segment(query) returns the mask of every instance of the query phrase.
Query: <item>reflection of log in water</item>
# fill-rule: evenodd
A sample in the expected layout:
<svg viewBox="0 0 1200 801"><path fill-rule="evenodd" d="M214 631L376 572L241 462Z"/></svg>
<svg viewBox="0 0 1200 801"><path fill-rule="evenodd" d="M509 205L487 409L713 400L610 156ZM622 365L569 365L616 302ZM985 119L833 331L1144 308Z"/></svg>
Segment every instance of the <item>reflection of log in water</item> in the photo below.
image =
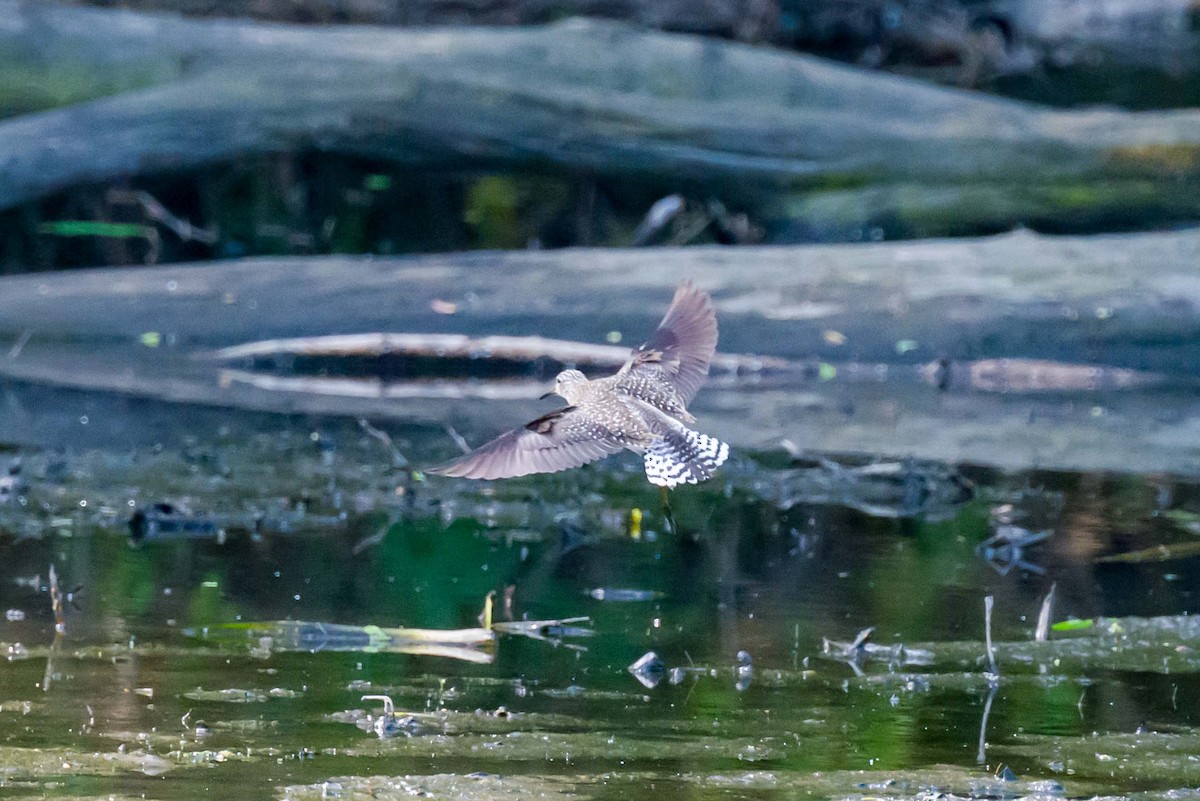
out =
<svg viewBox="0 0 1200 801"><path fill-rule="evenodd" d="M849 234L867 224L904 234L993 228L1024 222L1053 222L1194 218L1200 191L1200 117L1194 112L1132 114L1111 110L1059 112L723 42L642 31L609 23L577 21L536 29L324 30L107 12L0 0L0 17L20 21L0 31L0 69L21 77L26 108L112 95L0 123L0 152L5 152L0 208L21 204L69 187L168 169L186 169L256 153L308 148L359 154L427 168L527 167L550 165L611 176L635 176L673 186L689 181L775 220L796 219L799 233ZM63 97L64 75L75 91Z"/></svg>
<svg viewBox="0 0 1200 801"><path fill-rule="evenodd" d="M630 347L603 345L533 336L491 336L475 338L456 334L388 333L367 333L260 341L222 348L212 355L220 361L293 355L316 356L368 356L403 355L429 357L440 359L489 359L518 362L531 362L543 359L584 368L620 368L629 357ZM784 359L734 354L715 354L710 365L713 372L760 372L766 370L786 370L794 366Z"/></svg>

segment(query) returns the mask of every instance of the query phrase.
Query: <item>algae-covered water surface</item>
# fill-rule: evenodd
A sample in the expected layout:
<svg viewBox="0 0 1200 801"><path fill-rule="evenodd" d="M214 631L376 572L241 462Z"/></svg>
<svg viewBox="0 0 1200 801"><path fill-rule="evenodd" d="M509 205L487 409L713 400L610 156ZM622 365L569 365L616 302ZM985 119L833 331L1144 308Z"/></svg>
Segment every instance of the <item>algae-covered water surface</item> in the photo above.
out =
<svg viewBox="0 0 1200 801"><path fill-rule="evenodd" d="M73 442L33 441L9 430L0 457L1 625L0 796L198 798L235 786L238 797L340 798L757 798L1189 796L1200 783L1200 627L1194 619L1200 492L1195 484L1163 476L999 472L969 465L790 458L777 452L737 453L715 481L671 493L670 515L632 457L555 475L481 484L424 475L419 467L455 452L444 427L214 410L60 392L52 407L75 420ZM11 383L3 387L9 411L49 406L48 391Z"/></svg>
<svg viewBox="0 0 1200 801"><path fill-rule="evenodd" d="M747 799L1079 799L1200 800L1200 189L1200 0L1089 3L1018 0L724 0L717 2L0 0L0 799Z"/></svg>

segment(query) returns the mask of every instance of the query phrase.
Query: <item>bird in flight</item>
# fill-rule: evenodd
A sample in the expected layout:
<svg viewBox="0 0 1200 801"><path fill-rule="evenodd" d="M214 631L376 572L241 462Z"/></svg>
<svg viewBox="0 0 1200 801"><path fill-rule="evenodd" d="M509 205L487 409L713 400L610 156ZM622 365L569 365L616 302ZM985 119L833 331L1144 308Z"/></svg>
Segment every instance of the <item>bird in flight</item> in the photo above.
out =
<svg viewBox="0 0 1200 801"><path fill-rule="evenodd" d="M728 457L728 444L687 427L696 420L686 408L707 376L718 338L715 308L710 295L687 282L679 286L661 323L646 342L634 350L620 370L611 376L591 381L579 370L567 369L557 375L553 392L569 404L507 433L452 461L432 468L429 472L455 477L493 479L554 472L580 466L626 449L642 454L647 478L653 484L666 488L707 480Z"/></svg>

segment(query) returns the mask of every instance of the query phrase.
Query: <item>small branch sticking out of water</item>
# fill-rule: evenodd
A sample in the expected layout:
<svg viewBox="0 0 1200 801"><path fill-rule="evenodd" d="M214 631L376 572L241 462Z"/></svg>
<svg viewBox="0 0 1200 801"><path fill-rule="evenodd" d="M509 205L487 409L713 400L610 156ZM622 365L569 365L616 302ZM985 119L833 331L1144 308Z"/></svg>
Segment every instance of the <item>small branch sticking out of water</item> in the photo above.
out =
<svg viewBox="0 0 1200 801"><path fill-rule="evenodd" d="M52 562L49 568L49 575L48 582L55 622L55 634L47 660L43 678L42 687L43 692L49 691L54 674L54 660L65 631L65 618L63 606L63 596L60 590L55 566Z"/></svg>
<svg viewBox="0 0 1200 801"><path fill-rule="evenodd" d="M383 712L384 717L389 718L394 717L395 712L393 699L387 695L363 695L360 700L377 700L382 702L384 707Z"/></svg>
<svg viewBox="0 0 1200 801"><path fill-rule="evenodd" d="M1050 625L1050 619L1054 597L1057 585L1054 583L1043 601L1036 626L1034 638L1036 642L1047 642Z"/></svg>
<svg viewBox="0 0 1200 801"><path fill-rule="evenodd" d="M55 565L52 563L49 568L49 589L55 621L55 627L56 637L65 633L65 618L63 606L63 597L59 587L58 578L56 572Z"/></svg>
<svg viewBox="0 0 1200 801"><path fill-rule="evenodd" d="M985 617L985 641L990 673L995 676L1000 676L996 662L992 638L992 615L994 603L994 597L990 595L984 597Z"/></svg>

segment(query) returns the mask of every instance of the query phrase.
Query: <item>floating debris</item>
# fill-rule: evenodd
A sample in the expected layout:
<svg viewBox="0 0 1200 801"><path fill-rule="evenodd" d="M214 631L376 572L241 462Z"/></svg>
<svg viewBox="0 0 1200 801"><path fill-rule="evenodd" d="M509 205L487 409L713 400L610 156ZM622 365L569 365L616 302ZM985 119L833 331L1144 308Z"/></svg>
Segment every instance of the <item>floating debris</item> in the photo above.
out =
<svg viewBox="0 0 1200 801"><path fill-rule="evenodd" d="M198 515L169 503L160 502L143 509L136 510L129 520L128 527L131 539L135 543L165 539L208 539L223 544L226 538L225 529L217 523L213 517L206 515Z"/></svg>
<svg viewBox="0 0 1200 801"><path fill-rule="evenodd" d="M356 725L366 731L372 732L382 739L402 735L411 737L419 732L421 728L415 716L411 715L397 716L392 698L387 695L363 695L361 700L378 700L383 702L384 708L382 714L375 716L368 714L356 721Z"/></svg>
<svg viewBox="0 0 1200 801"><path fill-rule="evenodd" d="M592 598L599 601L623 603L628 602L643 602L660 600L665 597L665 593L656 591L635 589L598 587L585 592Z"/></svg>
<svg viewBox="0 0 1200 801"><path fill-rule="evenodd" d="M890 646L879 645L868 641L875 630L873 626L859 631L854 640L850 642L844 642L823 638L822 655L828 658L848 663L858 673L861 669L861 663L868 661L881 661L893 666L922 666L934 664L934 653L924 648L913 648L900 643Z"/></svg>
<svg viewBox="0 0 1200 801"><path fill-rule="evenodd" d="M627 670L644 686L649 689L655 688L662 680L665 674L665 665L654 651L649 651L629 666Z"/></svg>
<svg viewBox="0 0 1200 801"><path fill-rule="evenodd" d="M996 526L994 534L976 547L976 552L998 573L1003 576L1015 569L1022 570L1042 576L1046 571L1042 567L1025 559L1024 549L1044 541L1053 534L1049 530L1034 532L1016 525L1006 523Z"/></svg>
<svg viewBox="0 0 1200 801"><path fill-rule="evenodd" d="M585 647L577 644L564 642L566 639L591 637L595 635L595 630L575 624L592 622L588 616L548 620L493 622L492 629L497 633L516 636L522 636L578 651L586 651Z"/></svg>
<svg viewBox="0 0 1200 801"><path fill-rule="evenodd" d="M271 650L278 652L315 652L326 651L375 653L402 653L442 657L483 664L494 662L495 633L483 628L449 629L385 628L369 625L365 626L299 621L266 621L262 622L234 623L200 629L189 629L184 633L201 638L227 640L241 638L249 639L254 647L262 647L260 638L269 637Z"/></svg>
<svg viewBox="0 0 1200 801"><path fill-rule="evenodd" d="M668 680L670 684L675 685L682 683L686 678L690 677L696 680L702 677L716 677L717 673L716 669L707 667L695 666L678 666L671 668L668 672Z"/></svg>
<svg viewBox="0 0 1200 801"><path fill-rule="evenodd" d="M183 697L194 701L228 703L259 703L266 702L270 696L265 690L231 688L216 690L205 690L201 688L196 689L183 693Z"/></svg>
<svg viewBox="0 0 1200 801"><path fill-rule="evenodd" d="M1085 670L1136 671L1167 674L1200 672L1200 616L1177 616L1074 619L1050 625L1050 630L1058 634L1057 638L1044 641L1029 640L993 641L991 645L996 669L1008 675L1015 671L1043 670L1048 666L1065 675ZM848 655L857 655L859 664L880 663L892 668L901 663L978 671L986 675L994 669L989 663L986 643L974 641L923 642L889 648L865 642L858 644L827 641L823 656L849 662Z"/></svg>

